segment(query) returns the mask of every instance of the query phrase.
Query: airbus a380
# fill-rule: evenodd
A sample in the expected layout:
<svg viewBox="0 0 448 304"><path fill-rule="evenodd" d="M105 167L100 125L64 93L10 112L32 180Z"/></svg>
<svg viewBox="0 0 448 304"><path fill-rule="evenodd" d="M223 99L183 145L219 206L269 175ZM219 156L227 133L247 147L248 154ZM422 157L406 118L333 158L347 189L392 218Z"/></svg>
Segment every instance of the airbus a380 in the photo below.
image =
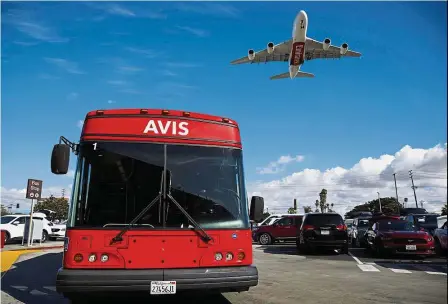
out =
<svg viewBox="0 0 448 304"><path fill-rule="evenodd" d="M284 73L270 77L271 80L277 79L301 77L314 77L314 74L299 71L306 60L348 57L360 57L362 54L348 49L348 44L344 43L339 47L331 45L331 40L326 37L322 43L311 38L307 37L308 17L305 11L301 10L295 17L292 35L292 39L283 42L276 45L272 42L269 42L266 49L256 52L252 49L248 50L248 56L232 61L231 64L253 63L282 62L289 62L289 72Z"/></svg>

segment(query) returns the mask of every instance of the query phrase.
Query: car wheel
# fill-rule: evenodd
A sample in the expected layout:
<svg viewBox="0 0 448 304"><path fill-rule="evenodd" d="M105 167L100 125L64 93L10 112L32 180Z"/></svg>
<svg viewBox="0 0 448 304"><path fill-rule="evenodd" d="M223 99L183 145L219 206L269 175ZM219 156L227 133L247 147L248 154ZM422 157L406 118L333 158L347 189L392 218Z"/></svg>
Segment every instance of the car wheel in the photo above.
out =
<svg viewBox="0 0 448 304"><path fill-rule="evenodd" d="M9 232L5 231L5 238L4 243L7 244L5 243L9 242L10 237Z"/></svg>
<svg viewBox="0 0 448 304"><path fill-rule="evenodd" d="M272 244L272 240L271 236L267 233L264 233L260 235L258 239L259 239L259 243L262 245L267 245Z"/></svg>
<svg viewBox="0 0 448 304"><path fill-rule="evenodd" d="M48 239L48 232L47 234L46 230L43 230L41 241L43 243L45 243Z"/></svg>
<svg viewBox="0 0 448 304"><path fill-rule="evenodd" d="M442 256L442 250L440 242L438 238L434 238L435 244L435 250L436 254L440 256L441 254Z"/></svg>
<svg viewBox="0 0 448 304"><path fill-rule="evenodd" d="M341 251L341 254L348 254L349 252L349 247L347 243L346 245L343 245L345 246L341 249L340 253Z"/></svg>

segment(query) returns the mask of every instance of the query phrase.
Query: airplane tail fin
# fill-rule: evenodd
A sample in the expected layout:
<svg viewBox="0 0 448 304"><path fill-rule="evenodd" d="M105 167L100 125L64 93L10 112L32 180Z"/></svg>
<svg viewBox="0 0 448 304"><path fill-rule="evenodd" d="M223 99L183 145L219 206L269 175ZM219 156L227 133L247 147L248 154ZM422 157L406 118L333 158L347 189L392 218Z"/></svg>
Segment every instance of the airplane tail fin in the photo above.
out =
<svg viewBox="0 0 448 304"><path fill-rule="evenodd" d="M296 74L295 78L313 78L315 74L303 72L302 71L298 71L297 76ZM290 78L290 76L289 72L287 72L273 76L270 77L271 80L282 79L286 78Z"/></svg>

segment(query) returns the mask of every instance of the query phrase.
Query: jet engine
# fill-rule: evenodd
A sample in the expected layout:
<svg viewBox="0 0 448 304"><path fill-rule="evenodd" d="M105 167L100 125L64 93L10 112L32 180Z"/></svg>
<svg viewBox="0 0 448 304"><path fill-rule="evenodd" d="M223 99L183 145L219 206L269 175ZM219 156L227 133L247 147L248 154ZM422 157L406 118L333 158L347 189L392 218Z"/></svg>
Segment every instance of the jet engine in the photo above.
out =
<svg viewBox="0 0 448 304"><path fill-rule="evenodd" d="M248 59L250 60L254 60L255 56L255 53L253 49L250 49L248 52Z"/></svg>
<svg viewBox="0 0 448 304"><path fill-rule="evenodd" d="M348 49L348 45L347 43L343 43L341 47L340 52L341 55L345 55L347 53Z"/></svg>
<svg viewBox="0 0 448 304"><path fill-rule="evenodd" d="M274 44L271 42L270 41L267 45L267 50L268 54L272 54L274 51Z"/></svg>
<svg viewBox="0 0 448 304"><path fill-rule="evenodd" d="M325 38L324 42L323 43L323 50L325 50L325 51L329 49L331 42L332 41L328 38Z"/></svg>

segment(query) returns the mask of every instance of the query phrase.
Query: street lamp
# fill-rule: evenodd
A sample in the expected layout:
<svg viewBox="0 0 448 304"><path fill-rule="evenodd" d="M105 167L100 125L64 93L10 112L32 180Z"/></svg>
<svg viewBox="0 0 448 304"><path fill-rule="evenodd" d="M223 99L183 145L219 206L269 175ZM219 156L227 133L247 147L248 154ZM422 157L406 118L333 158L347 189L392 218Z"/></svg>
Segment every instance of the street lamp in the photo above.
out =
<svg viewBox="0 0 448 304"><path fill-rule="evenodd" d="M382 213L382 209L380 197L380 193L378 192L377 191L378 196L379 206L380 213Z"/></svg>

